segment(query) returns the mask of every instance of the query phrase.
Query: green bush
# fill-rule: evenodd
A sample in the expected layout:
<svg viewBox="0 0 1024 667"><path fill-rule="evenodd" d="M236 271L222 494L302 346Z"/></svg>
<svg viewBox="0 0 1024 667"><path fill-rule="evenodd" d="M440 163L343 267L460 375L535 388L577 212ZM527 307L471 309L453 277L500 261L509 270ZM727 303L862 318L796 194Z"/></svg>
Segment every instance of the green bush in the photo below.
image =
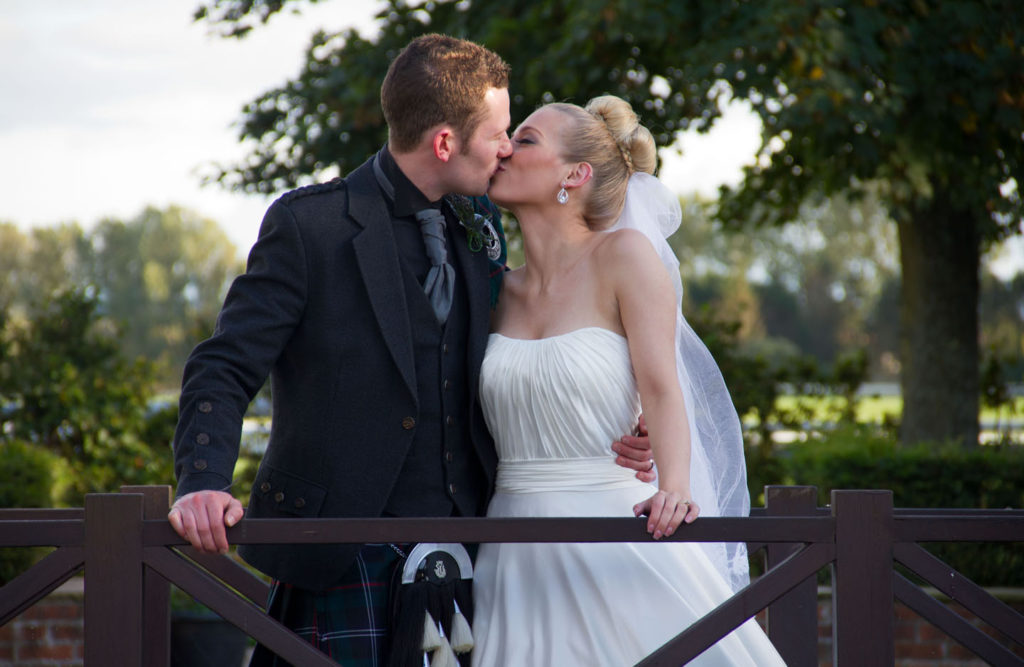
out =
<svg viewBox="0 0 1024 667"><path fill-rule="evenodd" d="M764 483L811 485L818 487L819 505L829 504L832 489L889 489L893 491L895 506L905 508L1024 508L1024 446L989 446L967 449L951 445L922 444L912 447L899 447L894 436L877 428L853 425L777 449L772 471L778 475L777 481ZM927 545L929 550L976 583L988 586L1024 586L1024 551L1016 543L936 543ZM754 499L761 488L752 488Z"/></svg>
<svg viewBox="0 0 1024 667"><path fill-rule="evenodd" d="M116 492L121 485L168 484L174 482L170 444L178 412L175 405L155 406L153 395L154 365L142 359L130 360L122 354L122 338L115 325L100 314L100 301L92 288L84 287L61 292L34 306L25 321L7 321L0 309L0 431L0 442L19 440L29 442L60 457L56 472L54 501L59 505L81 506L87 492Z"/></svg>
<svg viewBox="0 0 1024 667"><path fill-rule="evenodd" d="M51 495L53 481L52 472L56 456L22 441L15 440L0 444L0 508L39 508L52 506ZM0 553L0 586L9 581L36 561L47 550L39 548L1 548Z"/></svg>

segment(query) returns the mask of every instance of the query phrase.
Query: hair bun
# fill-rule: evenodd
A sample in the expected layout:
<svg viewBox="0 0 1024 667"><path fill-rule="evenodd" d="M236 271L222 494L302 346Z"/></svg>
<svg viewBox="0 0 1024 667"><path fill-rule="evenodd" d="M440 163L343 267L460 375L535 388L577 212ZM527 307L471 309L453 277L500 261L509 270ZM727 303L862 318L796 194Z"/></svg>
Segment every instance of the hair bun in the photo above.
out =
<svg viewBox="0 0 1024 667"><path fill-rule="evenodd" d="M657 163L657 156L655 142L649 130L640 123L638 117L628 102L616 96L604 95L592 99L584 108L604 123L610 132L631 172L636 171L653 174Z"/></svg>

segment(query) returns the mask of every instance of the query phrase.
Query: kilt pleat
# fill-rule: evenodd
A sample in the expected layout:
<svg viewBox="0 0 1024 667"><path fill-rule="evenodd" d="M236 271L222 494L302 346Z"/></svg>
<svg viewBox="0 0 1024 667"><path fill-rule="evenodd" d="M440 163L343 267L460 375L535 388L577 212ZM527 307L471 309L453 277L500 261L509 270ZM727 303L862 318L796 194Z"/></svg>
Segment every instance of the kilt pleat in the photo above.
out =
<svg viewBox="0 0 1024 667"><path fill-rule="evenodd" d="M396 565L402 557L400 547L406 545L368 544L361 549L354 562L336 586L323 591L309 591L278 581L272 582L267 613L345 667L381 667L385 666L388 630L390 622L389 602L392 574ZM289 664L262 645L257 645L249 667L285 667Z"/></svg>

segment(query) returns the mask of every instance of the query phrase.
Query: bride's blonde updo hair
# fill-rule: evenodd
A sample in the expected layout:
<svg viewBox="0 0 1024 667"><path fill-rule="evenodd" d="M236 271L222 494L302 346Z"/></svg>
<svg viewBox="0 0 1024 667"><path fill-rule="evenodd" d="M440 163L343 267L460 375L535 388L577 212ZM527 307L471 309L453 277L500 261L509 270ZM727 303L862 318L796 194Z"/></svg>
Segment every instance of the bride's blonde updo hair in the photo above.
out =
<svg viewBox="0 0 1024 667"><path fill-rule="evenodd" d="M547 105L573 118L562 138L565 149L564 158L569 162L588 162L593 169L592 184L582 212L589 229L600 230L608 227L616 221L623 207L629 176L636 171L653 174L656 166L656 146L650 131L642 125L629 103L616 96L605 95L590 100L585 107L562 103L555 103Z"/></svg>

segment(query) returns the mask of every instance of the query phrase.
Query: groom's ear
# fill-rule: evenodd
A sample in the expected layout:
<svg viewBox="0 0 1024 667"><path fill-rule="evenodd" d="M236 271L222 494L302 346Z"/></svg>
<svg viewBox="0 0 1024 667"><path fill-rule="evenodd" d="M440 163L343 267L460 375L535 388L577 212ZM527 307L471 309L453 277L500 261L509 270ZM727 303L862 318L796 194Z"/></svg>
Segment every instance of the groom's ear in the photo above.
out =
<svg viewBox="0 0 1024 667"><path fill-rule="evenodd" d="M592 166L586 162L580 162L575 165L565 181L566 187L579 187L585 184L592 178L593 174Z"/></svg>
<svg viewBox="0 0 1024 667"><path fill-rule="evenodd" d="M435 157L444 162L448 162L457 150L457 141L452 128L446 126L442 126L434 132L432 140L432 146Z"/></svg>

